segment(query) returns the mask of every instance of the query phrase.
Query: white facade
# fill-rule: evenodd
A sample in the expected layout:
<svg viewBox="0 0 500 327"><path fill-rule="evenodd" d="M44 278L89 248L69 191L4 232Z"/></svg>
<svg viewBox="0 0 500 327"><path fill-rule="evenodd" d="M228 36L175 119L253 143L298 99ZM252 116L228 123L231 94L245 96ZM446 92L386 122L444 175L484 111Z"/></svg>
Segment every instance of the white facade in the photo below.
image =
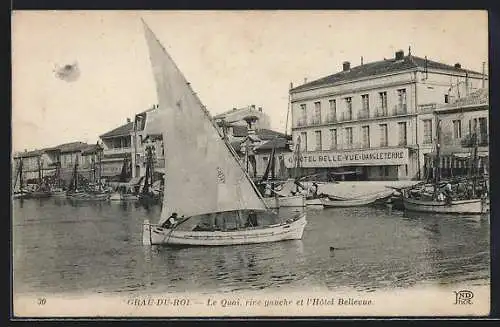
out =
<svg viewBox="0 0 500 327"><path fill-rule="evenodd" d="M308 87L306 85L290 90L292 106L292 133L295 144L300 137L303 160L302 167L312 170L332 168L331 171L355 170L365 179L419 179L424 162L423 157L425 153L432 151L432 142L435 138L435 127L432 113L437 107L480 88L484 82L482 74L467 72L461 70L412 67L387 73L371 74L365 77ZM310 157L317 160L322 156L337 158L347 154L352 155L352 159L324 162L319 167L317 162L304 159ZM401 157L394 158L381 153L379 156L369 155L374 152L403 153ZM291 168L293 160L289 159L285 162ZM359 72L364 66L354 68Z"/></svg>

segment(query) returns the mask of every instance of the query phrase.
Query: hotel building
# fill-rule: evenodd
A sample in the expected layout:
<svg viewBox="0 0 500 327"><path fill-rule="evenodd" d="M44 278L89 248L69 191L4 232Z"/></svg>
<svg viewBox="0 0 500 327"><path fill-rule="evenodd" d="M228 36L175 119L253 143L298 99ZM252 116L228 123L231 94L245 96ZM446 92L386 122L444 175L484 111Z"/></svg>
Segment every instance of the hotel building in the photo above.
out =
<svg viewBox="0 0 500 327"><path fill-rule="evenodd" d="M377 180L422 179L424 170L424 156L434 150L433 145L436 129L434 115L436 108L456 100L483 87L487 81L486 74L463 69L460 64L449 65L397 51L393 58L351 67L350 62L344 62L342 71L290 89L292 113L292 133L294 144L300 144L302 174L306 175L324 172L346 174L344 178L353 178L359 180ZM295 167L293 155L288 155L285 161L287 168Z"/></svg>

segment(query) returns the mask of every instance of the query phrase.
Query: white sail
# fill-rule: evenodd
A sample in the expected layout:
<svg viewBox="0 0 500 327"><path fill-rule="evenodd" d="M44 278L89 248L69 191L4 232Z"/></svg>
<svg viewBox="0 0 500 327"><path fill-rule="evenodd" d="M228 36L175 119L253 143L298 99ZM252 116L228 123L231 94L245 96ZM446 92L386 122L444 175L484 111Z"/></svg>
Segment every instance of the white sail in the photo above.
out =
<svg viewBox="0 0 500 327"><path fill-rule="evenodd" d="M165 152L165 165L166 179L162 213L160 222L165 221L174 211L180 216L190 217L194 215L233 210L250 209L262 210L267 209L248 178L228 149L201 102L193 91L180 71L148 26L143 22L152 66L156 84L161 121L163 126L163 136Z"/></svg>

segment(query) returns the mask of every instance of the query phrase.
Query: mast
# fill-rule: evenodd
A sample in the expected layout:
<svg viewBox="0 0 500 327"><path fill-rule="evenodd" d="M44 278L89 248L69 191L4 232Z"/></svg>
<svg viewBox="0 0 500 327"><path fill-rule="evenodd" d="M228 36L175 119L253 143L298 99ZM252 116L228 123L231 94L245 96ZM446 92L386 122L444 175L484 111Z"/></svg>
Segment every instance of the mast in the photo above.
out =
<svg viewBox="0 0 500 327"><path fill-rule="evenodd" d="M436 145L436 153L435 162L434 167L435 165L434 182L434 197L438 196L437 195L438 184L440 180L441 175L440 158L441 135L441 130L440 121L438 117L436 115L436 130L437 134Z"/></svg>

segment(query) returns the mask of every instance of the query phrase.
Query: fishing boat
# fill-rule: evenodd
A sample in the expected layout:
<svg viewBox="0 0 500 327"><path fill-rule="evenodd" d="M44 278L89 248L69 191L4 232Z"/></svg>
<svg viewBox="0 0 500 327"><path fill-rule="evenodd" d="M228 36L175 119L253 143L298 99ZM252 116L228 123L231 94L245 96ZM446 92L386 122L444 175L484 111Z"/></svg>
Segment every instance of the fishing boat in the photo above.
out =
<svg viewBox="0 0 500 327"><path fill-rule="evenodd" d="M432 186L433 190L433 194L425 194L425 192L420 192L420 199L414 196L411 188L407 190L403 190L402 199L405 210L421 212L455 214L478 214L485 213L488 209L486 194L480 195L476 193L476 185L477 177L474 175L477 162L477 132L475 131L473 135L473 151L470 174L467 183L471 185L472 193L465 199L454 199L450 194L446 200L440 190L440 178L441 174L440 169L440 159L441 121L438 119L436 123L437 129L436 156L434 166L436 170Z"/></svg>
<svg viewBox="0 0 500 327"><path fill-rule="evenodd" d="M281 207L306 207L306 201L305 196L300 194L296 195L291 195L291 189L287 192L283 189L283 185L279 185L276 181L275 164L276 160L275 155L276 139L273 144L272 152L265 171L259 183L264 202L269 209L278 209ZM248 154L248 151L244 152Z"/></svg>
<svg viewBox="0 0 500 327"><path fill-rule="evenodd" d="M378 201L389 198L393 192L392 191L388 192L385 192L373 194L366 195L359 197L347 199L337 199L333 200L327 197L321 199L321 200L325 208L347 207L364 206L373 204Z"/></svg>
<svg viewBox="0 0 500 327"><path fill-rule="evenodd" d="M154 149L154 145L150 144L145 144L146 160L146 168L145 175L143 181L142 187L138 195L138 200L143 204L148 205L152 205L161 204L162 196L161 192L153 187L155 183L154 182L154 155L153 153Z"/></svg>
<svg viewBox="0 0 500 327"><path fill-rule="evenodd" d="M20 158L17 166L17 170L15 179L13 185L13 191L12 195L13 199L24 199L29 197L30 193L29 191L24 188L23 177L23 162L22 158Z"/></svg>
<svg viewBox="0 0 500 327"><path fill-rule="evenodd" d="M107 201L110 197L110 193L102 190L101 186L96 184L91 186L84 187L79 185L78 162L78 157L76 159L73 171L72 179L70 183L70 188L66 194L66 198L70 200L79 201Z"/></svg>
<svg viewBox="0 0 500 327"><path fill-rule="evenodd" d="M275 213L267 208L256 186L240 163L238 156L232 149L195 93L181 72L147 25L143 21L154 76L161 114L158 134L163 134L165 150L165 167L166 175L160 220L158 224L150 224L147 219L143 225L143 245L218 246L270 242L301 239L306 223L306 216L304 212L295 214L284 220Z"/></svg>
<svg viewBox="0 0 500 327"><path fill-rule="evenodd" d="M29 196L29 198L36 199L47 198L51 196L51 194L50 187L44 182L43 175L43 171L42 167L43 165L42 161L40 157L38 157L38 182L34 190L30 191Z"/></svg>

